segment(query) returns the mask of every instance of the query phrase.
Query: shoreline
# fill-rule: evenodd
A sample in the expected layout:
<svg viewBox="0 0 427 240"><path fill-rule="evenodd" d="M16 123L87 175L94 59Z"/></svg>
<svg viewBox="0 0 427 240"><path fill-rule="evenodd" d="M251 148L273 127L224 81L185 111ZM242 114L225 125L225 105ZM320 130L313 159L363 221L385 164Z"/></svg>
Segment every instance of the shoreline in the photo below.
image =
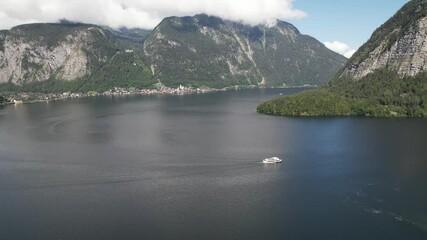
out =
<svg viewBox="0 0 427 240"><path fill-rule="evenodd" d="M3 105L16 104L27 104L41 102L46 102L63 100L85 98L89 97L104 96L117 96L140 95L146 96L151 95L180 95L199 94L222 91L226 91L221 89L205 88L189 88L181 86L177 88L172 88L164 87L157 89L153 89L119 88L117 87L113 89L107 91L101 92L90 91L85 93L75 93L71 92L57 93L33 93L29 92L11 93L3 93L3 95L9 102L2 103Z"/></svg>
<svg viewBox="0 0 427 240"><path fill-rule="evenodd" d="M40 93L22 92L18 93L10 92L2 93L5 98L9 101L1 103L0 106L4 106L12 104L28 104L41 102L45 102L92 97L101 96L124 96L139 95L143 96L156 95L179 95L202 94L216 92L223 92L231 90L258 89L279 89L302 88L310 88L317 87L312 85L292 86L262 87L253 85L245 86L236 85L236 86L225 87L220 89L206 87L196 88L180 86L176 88L172 88L163 86L155 89L147 89L125 88L116 87L110 90L102 92L91 91L84 93L75 93L71 92L57 93Z"/></svg>

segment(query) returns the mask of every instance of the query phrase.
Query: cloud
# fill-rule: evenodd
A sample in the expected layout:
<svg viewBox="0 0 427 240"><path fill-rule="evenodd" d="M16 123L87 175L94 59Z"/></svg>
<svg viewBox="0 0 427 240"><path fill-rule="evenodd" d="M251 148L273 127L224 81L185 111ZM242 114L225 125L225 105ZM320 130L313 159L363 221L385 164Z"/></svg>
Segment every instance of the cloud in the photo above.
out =
<svg viewBox="0 0 427 240"><path fill-rule="evenodd" d="M305 17L306 13L293 7L293 0L39 0L38 0L2 0L0 11L0 29L7 29L19 24L38 22L56 22L60 19L105 25L115 28L124 27L130 28L135 27L150 29L154 28L163 18L170 16L182 16L193 15L201 13L218 16L226 19L238 21L253 25L264 23L268 23L275 19L288 20L293 19L297 19Z"/></svg>
<svg viewBox="0 0 427 240"><path fill-rule="evenodd" d="M336 52L348 58L350 58L356 51L356 49L352 49L351 47L344 43L337 41L335 41L331 42L327 41L323 43L325 44L324 45L331 50Z"/></svg>

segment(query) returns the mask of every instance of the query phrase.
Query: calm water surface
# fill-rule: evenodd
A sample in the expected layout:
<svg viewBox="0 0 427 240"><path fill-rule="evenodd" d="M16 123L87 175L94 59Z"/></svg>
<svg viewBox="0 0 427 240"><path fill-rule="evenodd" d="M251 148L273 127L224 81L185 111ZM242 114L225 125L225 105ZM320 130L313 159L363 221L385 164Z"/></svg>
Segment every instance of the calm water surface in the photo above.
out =
<svg viewBox="0 0 427 240"><path fill-rule="evenodd" d="M281 92L292 95L298 89L278 90L249 90L185 96L160 96L106 97L2 107L0 111L0 239L259 239L427 239L427 120L421 119L326 118L316 119L275 117L258 114L254 110L261 101L277 96ZM258 162L269 156L277 156L285 160L281 165L263 165Z"/></svg>

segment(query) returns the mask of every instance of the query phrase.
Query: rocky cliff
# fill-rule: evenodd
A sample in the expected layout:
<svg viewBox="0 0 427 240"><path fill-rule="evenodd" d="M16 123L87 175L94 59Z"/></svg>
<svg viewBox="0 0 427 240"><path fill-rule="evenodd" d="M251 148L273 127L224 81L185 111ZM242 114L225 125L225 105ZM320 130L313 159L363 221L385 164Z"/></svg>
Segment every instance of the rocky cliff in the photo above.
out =
<svg viewBox="0 0 427 240"><path fill-rule="evenodd" d="M391 70L397 71L400 76L414 76L426 70L427 64L427 0L415 0L408 3L388 21L375 31L369 41L360 48L347 63L341 74L343 76L348 76L359 79L379 69L387 68Z"/></svg>
<svg viewBox="0 0 427 240"><path fill-rule="evenodd" d="M8 31L2 31L0 34L0 82L8 82L20 85L32 82L38 82L47 80L52 78L66 81L77 79L90 74L94 71L96 67L106 62L114 53L114 46L108 43L109 34L103 28L91 25L79 24L32 24L15 27Z"/></svg>

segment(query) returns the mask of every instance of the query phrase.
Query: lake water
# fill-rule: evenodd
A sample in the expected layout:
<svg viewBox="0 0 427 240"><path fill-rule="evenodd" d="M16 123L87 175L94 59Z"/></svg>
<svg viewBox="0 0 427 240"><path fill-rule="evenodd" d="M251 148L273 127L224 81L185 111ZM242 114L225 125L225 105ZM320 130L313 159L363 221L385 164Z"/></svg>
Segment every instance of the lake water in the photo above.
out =
<svg viewBox="0 0 427 240"><path fill-rule="evenodd" d="M100 97L25 105L0 107L0 239L228 239L427 239L427 119L320 118L290 118L269 116L255 113L256 106L261 102L276 96L282 91L284 95L295 93L300 89L271 89L234 91L200 95L170 96ZM285 160L281 165L265 165L259 163L262 158L277 156Z"/></svg>

